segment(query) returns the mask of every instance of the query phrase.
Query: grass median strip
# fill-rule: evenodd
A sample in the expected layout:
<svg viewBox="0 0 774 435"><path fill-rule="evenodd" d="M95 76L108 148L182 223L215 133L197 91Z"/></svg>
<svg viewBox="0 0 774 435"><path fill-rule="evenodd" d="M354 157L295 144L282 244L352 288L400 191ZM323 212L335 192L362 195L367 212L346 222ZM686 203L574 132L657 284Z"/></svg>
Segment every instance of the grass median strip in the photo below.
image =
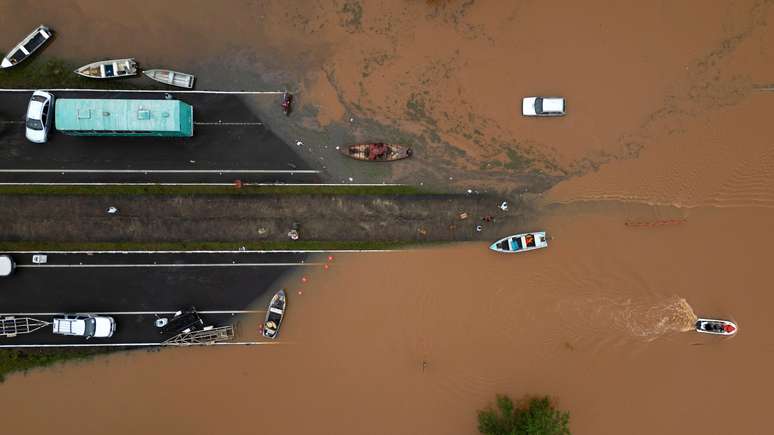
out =
<svg viewBox="0 0 774 435"><path fill-rule="evenodd" d="M285 186L281 185L263 186L244 186L240 187L232 186L185 185L181 186L159 185L95 185L91 186L79 185L2 185L0 189L0 195L431 195L435 193L427 192L413 186L350 186L346 185L338 186Z"/></svg>
<svg viewBox="0 0 774 435"><path fill-rule="evenodd" d="M217 250L230 251L237 251L243 248L247 250L263 250L267 251L280 250L290 250L307 251L318 250L322 251L333 250L390 250L401 249L420 244L425 245L429 242L407 241L300 241L274 242L150 242L146 243L136 242L75 243L69 242L0 242L0 252L9 251L144 251L213 251Z"/></svg>

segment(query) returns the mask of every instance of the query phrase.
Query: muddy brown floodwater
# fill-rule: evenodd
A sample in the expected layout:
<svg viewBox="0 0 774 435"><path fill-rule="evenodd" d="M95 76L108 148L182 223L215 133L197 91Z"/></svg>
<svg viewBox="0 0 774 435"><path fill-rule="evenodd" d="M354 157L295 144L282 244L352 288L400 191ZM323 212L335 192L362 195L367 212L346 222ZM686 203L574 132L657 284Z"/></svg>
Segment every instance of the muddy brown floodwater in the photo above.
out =
<svg viewBox="0 0 774 435"><path fill-rule="evenodd" d="M560 407L571 411L574 433L614 434L693 433L756 433L764 419L774 381L768 373L774 359L767 310L774 298L766 285L769 259L764 254L774 241L769 225L774 213L757 210L708 209L688 213L685 224L632 228L622 223L641 212L614 206L589 204L556 209L539 219L553 236L549 249L518 256L498 256L477 243L411 252L336 256L327 271L319 267L303 284L298 276L288 277L289 311L279 344L251 347L165 350L158 353L133 353L11 377L2 385L3 399L4 428L21 427L28 431L78 433L109 427L115 435L147 432L208 433L408 433L469 434L475 432L475 410L488 404L497 392L519 396L542 393L556 397ZM740 333L730 340L689 333L695 314L731 318L740 323ZM745 214L745 231L730 231L728 221ZM62 400L61 394L77 394L79 400Z"/></svg>
<svg viewBox="0 0 774 435"><path fill-rule="evenodd" d="M173 2L156 3L152 9L132 8L120 28L131 31L141 23L160 40L172 24L182 31L169 44L194 44L205 57L229 42L228 54L241 54L221 74L267 84L297 79L304 91L299 101L302 124L327 146L342 138L364 138L377 132L418 140L419 158L391 174L399 179L418 174L484 186L497 183L504 189L542 186L547 191L532 198L542 208L522 230L545 229L553 236L549 249L517 256L497 256L480 243L397 253L336 256L328 270L316 270L303 285L298 276L287 277L290 310L278 345L167 350L157 353L131 353L11 377L0 388L4 431L79 433L109 429L113 433L277 433L470 434L476 432L475 411L492 402L495 393L552 395L570 414L574 434L766 433L774 348L768 329L774 296L770 289L770 248L774 243L774 149L769 138L772 93L759 89L774 78L770 2L591 2L448 2L436 7L422 2L242 2L234 11L206 1L182 14ZM567 95L569 112L564 119L522 119L518 112L519 97L534 92ZM690 332L695 315L735 319L741 330L730 340ZM146 40L126 42L112 34L94 45L73 48L75 56L98 55L107 46L133 46L159 61L163 51ZM121 8L81 0L74 11L61 13L65 28L82 15L100 18ZM0 13L2 26L31 27L37 19L20 24ZM288 76L272 76L269 71L287 59ZM554 35L541 31L543 23L554 23L563 31ZM185 66L186 55L172 49L172 58ZM97 32L117 17L84 31Z"/></svg>

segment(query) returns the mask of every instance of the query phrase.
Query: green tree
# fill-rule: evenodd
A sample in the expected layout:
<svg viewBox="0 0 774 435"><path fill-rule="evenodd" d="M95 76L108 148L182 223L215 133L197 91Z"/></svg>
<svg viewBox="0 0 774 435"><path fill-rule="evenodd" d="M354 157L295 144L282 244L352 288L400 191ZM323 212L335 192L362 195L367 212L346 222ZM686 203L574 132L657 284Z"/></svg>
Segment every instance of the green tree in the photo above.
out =
<svg viewBox="0 0 774 435"><path fill-rule="evenodd" d="M496 399L496 407L478 411L478 430L485 435L569 435L569 413L557 410L553 406L548 397L533 398L528 401L526 407L519 408L515 407L513 402L508 396L498 395Z"/></svg>

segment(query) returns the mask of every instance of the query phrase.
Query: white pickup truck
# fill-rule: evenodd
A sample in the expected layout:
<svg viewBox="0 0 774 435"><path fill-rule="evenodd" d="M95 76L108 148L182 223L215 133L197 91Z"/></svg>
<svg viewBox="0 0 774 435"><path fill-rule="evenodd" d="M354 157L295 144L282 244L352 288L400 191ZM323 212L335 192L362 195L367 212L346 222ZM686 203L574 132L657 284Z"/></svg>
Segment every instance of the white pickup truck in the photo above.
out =
<svg viewBox="0 0 774 435"><path fill-rule="evenodd" d="M63 317L53 319L53 330L54 334L73 336L79 336L89 338L95 337L98 338L107 338L112 336L116 329L116 325L115 321L112 317L92 315L67 314Z"/></svg>

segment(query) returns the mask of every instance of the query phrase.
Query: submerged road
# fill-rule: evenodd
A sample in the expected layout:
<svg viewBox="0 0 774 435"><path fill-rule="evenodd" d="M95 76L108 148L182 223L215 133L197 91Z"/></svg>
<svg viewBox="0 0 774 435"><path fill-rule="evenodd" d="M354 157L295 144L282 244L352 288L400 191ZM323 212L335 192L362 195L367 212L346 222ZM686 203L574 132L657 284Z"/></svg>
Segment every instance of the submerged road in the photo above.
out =
<svg viewBox="0 0 774 435"><path fill-rule="evenodd" d="M176 93L172 90L171 96L194 106L194 134L193 138L123 137L77 137L57 133L53 127L47 144L35 144L26 140L24 122L30 92L0 92L0 183L230 183L237 179L255 183L320 183L319 173L308 166L294 150L275 135L254 115L245 102L244 98L276 98L276 96L247 96L228 94L210 94ZM66 92L55 92L57 98L102 98L163 99L165 93L153 92Z"/></svg>
<svg viewBox="0 0 774 435"><path fill-rule="evenodd" d="M49 322L56 313L109 313L117 320L117 331L111 339L88 340L51 334L51 325L34 332L13 337L0 337L0 345L90 343L153 343L163 340L154 324L157 312L163 317L171 317L171 313L194 306L208 325L223 326L232 323L239 312L252 309L251 304L258 300L258 311L263 310L263 305L276 290L281 275L297 268L322 266L307 262L307 254L302 252L261 253L255 252L187 253L49 253L47 264L32 264L32 253L11 253L18 267L14 275L0 280L0 317L24 315ZM257 325L241 325L251 331Z"/></svg>

